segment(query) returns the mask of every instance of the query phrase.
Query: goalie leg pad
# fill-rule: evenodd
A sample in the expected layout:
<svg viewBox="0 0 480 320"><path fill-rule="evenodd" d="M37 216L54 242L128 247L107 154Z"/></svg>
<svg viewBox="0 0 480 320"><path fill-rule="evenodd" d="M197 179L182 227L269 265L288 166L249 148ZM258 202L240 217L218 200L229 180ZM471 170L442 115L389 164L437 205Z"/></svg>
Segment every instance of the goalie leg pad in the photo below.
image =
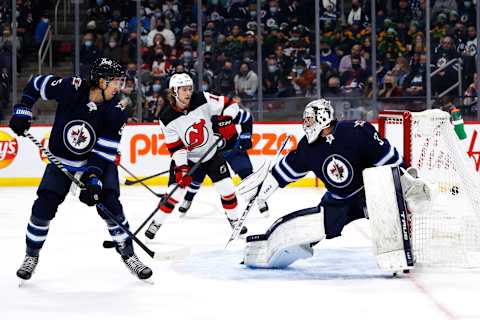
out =
<svg viewBox="0 0 480 320"><path fill-rule="evenodd" d="M276 268L280 269L285 268L297 260L312 257L314 252L310 244L319 242L325 237L323 213L323 209L318 207L314 207L294 212L280 218L269 228L265 234L253 235L247 237L247 244L244 253L244 264L251 268Z"/></svg>
<svg viewBox="0 0 480 320"><path fill-rule="evenodd" d="M363 170L363 176L368 213L378 266L383 271L395 272L414 268L414 262L408 223L407 220L407 212L400 179L400 171L398 167L388 166L381 166Z"/></svg>

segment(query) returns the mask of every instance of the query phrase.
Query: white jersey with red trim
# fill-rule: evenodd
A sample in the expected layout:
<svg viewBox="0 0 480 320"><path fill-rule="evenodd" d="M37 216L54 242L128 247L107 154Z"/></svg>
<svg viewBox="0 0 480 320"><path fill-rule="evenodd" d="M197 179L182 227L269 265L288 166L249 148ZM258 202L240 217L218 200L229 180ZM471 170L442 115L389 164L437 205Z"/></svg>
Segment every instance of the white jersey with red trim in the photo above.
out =
<svg viewBox="0 0 480 320"><path fill-rule="evenodd" d="M214 133L212 127L211 117L217 115L225 115L235 118L239 110L238 104L226 97L213 95L207 92L194 92L191 99L189 107L184 110L180 110L171 105L167 105L160 114L160 121L163 132L165 136L165 141L174 161L177 166L187 164L187 161L197 162L216 141L218 138ZM208 161L215 153L216 149L206 156L203 162Z"/></svg>

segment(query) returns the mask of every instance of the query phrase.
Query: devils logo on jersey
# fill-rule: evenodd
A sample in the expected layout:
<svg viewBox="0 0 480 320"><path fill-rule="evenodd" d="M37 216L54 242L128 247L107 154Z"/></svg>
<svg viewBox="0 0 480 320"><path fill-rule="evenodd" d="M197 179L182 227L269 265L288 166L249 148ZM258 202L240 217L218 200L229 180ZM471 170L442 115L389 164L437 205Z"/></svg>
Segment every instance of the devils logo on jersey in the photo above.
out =
<svg viewBox="0 0 480 320"><path fill-rule="evenodd" d="M209 134L207 129L205 125L206 123L205 119L201 119L188 128L185 133L185 140L187 143L190 150L200 147L206 144L209 138Z"/></svg>
<svg viewBox="0 0 480 320"><path fill-rule="evenodd" d="M63 137L64 143L68 150L75 154L80 155L84 154L91 151L96 141L96 136L94 130L90 124L82 120L73 120L65 125L63 133Z"/></svg>
<svg viewBox="0 0 480 320"><path fill-rule="evenodd" d="M330 184L338 188L342 188L349 185L353 178L353 168L349 161L343 157L337 154L333 154L326 158L322 166L323 174Z"/></svg>

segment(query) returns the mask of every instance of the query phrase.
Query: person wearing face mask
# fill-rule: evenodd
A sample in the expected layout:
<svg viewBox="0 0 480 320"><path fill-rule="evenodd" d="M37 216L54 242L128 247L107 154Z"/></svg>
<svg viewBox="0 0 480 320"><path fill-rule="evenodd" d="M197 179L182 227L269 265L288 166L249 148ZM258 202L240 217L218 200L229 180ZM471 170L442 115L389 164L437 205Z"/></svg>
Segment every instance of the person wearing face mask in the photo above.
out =
<svg viewBox="0 0 480 320"><path fill-rule="evenodd" d="M299 60L296 64L293 72L292 73L292 82L296 85L297 93L304 95L312 93L313 86L313 82L315 78L315 72L309 68L307 68L306 64L303 60Z"/></svg>
<svg viewBox="0 0 480 320"><path fill-rule="evenodd" d="M320 58L322 62L329 63L331 67L331 68L338 69L340 61L338 57L335 52L331 48L330 42L328 42L324 40L322 40L320 44Z"/></svg>
<svg viewBox="0 0 480 320"><path fill-rule="evenodd" d="M256 73L252 70L250 70L248 63L244 62L240 66L239 72L234 78L235 89L235 93L241 97L251 98L254 97L257 92L258 86L258 77Z"/></svg>
<svg viewBox="0 0 480 320"><path fill-rule="evenodd" d="M264 74L263 81L263 91L266 97L271 96L276 94L278 90L278 81L282 73L279 67L278 63L273 54L266 59L267 64L266 69L263 74Z"/></svg>
<svg viewBox="0 0 480 320"><path fill-rule="evenodd" d="M252 31L247 31L245 35L246 39L243 43L242 50L241 50L243 59L244 58L248 58L252 60L255 60L257 55L257 45L255 33Z"/></svg>
<svg viewBox="0 0 480 320"><path fill-rule="evenodd" d="M266 22L270 19L272 19L277 23L275 24L279 25L283 22L287 22L287 20L280 7L279 4L278 0L270 0L268 3L268 7L265 8L266 13L264 18Z"/></svg>
<svg viewBox="0 0 480 320"><path fill-rule="evenodd" d="M234 93L234 73L232 69L233 68L233 64L231 60L225 60L222 68L218 74L214 78L214 87L215 91L220 93L223 95L230 95Z"/></svg>
<svg viewBox="0 0 480 320"><path fill-rule="evenodd" d="M107 45L104 50L103 53L104 56L108 57L117 61L120 61L122 52L121 48L118 44L117 38L113 36L109 38Z"/></svg>
<svg viewBox="0 0 480 320"><path fill-rule="evenodd" d="M339 70L340 74L341 74L352 69L352 58L355 58L360 59L360 66L363 70L367 70L367 66L365 58L361 55L362 50L362 46L359 44L355 44L351 47L350 54L342 57L340 61Z"/></svg>
<svg viewBox="0 0 480 320"><path fill-rule="evenodd" d="M80 73L82 77L86 77L91 64L100 57L100 50L96 47L95 42L94 34L88 31L83 37L83 42L80 48Z"/></svg>
<svg viewBox="0 0 480 320"><path fill-rule="evenodd" d="M147 46L151 46L154 45L153 41L156 34L159 33L162 35L165 40L165 44L169 45L170 47L174 47L175 45L176 37L175 39L175 34L170 29L166 27L165 18L163 17L159 17L161 18L155 20L155 28L154 28L148 33L147 38Z"/></svg>
<svg viewBox="0 0 480 320"><path fill-rule="evenodd" d="M455 43L453 38L449 36L444 36L441 40L440 46L436 50L432 57L432 63L437 69L441 67L450 61L459 57L459 55L455 47ZM455 63L435 74L432 78L432 91L439 94L444 92L452 86L458 81L458 73L457 71L458 65ZM452 90L448 92L453 93Z"/></svg>

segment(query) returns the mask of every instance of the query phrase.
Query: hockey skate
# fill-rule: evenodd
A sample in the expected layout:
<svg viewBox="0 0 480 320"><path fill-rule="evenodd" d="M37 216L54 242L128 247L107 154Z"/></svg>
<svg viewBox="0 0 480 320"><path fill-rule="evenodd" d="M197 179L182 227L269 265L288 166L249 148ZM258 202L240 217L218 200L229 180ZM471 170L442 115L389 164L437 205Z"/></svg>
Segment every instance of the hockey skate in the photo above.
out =
<svg viewBox="0 0 480 320"><path fill-rule="evenodd" d="M155 221L152 221L150 225L146 231L145 232L145 236L150 239L154 239L155 236L157 232L161 226L161 224L156 224Z"/></svg>
<svg viewBox="0 0 480 320"><path fill-rule="evenodd" d="M227 217L228 220L232 228L233 229L234 229L238 221L238 219L231 219ZM239 234L241 235L245 235L248 231L248 230L246 226L242 226L242 228Z"/></svg>
<svg viewBox="0 0 480 320"><path fill-rule="evenodd" d="M180 205L179 209L178 209L181 214L180 213L180 217L184 217L185 216L187 211L188 211L190 207L192 202L188 200L183 200L182 204Z"/></svg>
<svg viewBox="0 0 480 320"><path fill-rule="evenodd" d="M147 279L151 277L153 273L151 269L142 263L139 259L134 253L132 256L122 256L122 259L125 264L132 274L136 275L139 279L143 280Z"/></svg>
<svg viewBox="0 0 480 320"><path fill-rule="evenodd" d="M16 274L20 279L25 280L29 280L34 272L38 263L39 257L31 256L27 254L25 257L23 262Z"/></svg>

